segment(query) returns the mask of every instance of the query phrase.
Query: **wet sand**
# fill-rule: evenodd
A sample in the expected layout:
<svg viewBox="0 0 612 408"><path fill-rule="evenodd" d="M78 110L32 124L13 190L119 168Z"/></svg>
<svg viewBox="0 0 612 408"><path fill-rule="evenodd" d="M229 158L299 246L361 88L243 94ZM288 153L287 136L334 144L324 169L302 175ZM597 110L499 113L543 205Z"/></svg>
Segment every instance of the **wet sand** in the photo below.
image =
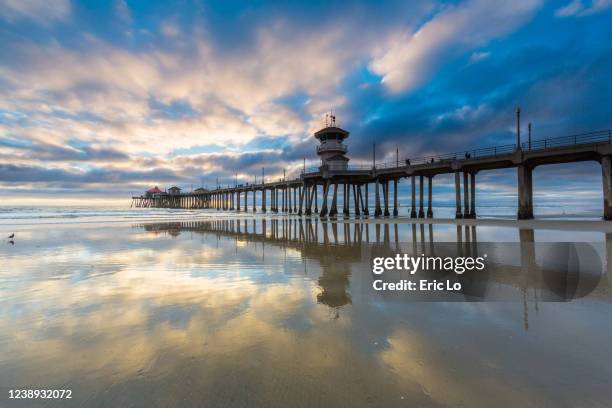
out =
<svg viewBox="0 0 612 408"><path fill-rule="evenodd" d="M239 217L204 220L1 227L16 230L18 241L0 247L0 380L3 406L19 406L5 397L9 388L68 388L74 391L72 401L39 401L41 406L458 406L612 406L612 303L607 289L608 229L607 223L578 221L433 220L431 225L414 224L410 219L354 221L302 222L290 217ZM505 302L421 302L372 292L371 249L394 252L431 242L456 242L460 230L462 243L521 242L521 230L528 230L536 242L578 241L592 244L601 260L603 276L597 291L567 302L547 302L537 280L495 278L495 287L517 297ZM509 260L507 266L521 271L523 259Z"/></svg>

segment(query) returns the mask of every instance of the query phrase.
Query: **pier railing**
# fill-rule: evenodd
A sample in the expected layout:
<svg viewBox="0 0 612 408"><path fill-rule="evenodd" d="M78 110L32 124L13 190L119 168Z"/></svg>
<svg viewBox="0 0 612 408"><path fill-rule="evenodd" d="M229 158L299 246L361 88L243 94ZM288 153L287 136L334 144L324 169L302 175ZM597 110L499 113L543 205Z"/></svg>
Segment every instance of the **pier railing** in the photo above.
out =
<svg viewBox="0 0 612 408"><path fill-rule="evenodd" d="M542 150L551 148L564 147L597 143L607 144L612 142L612 130L605 130L573 135L552 138L538 139L521 143L521 150L528 151ZM406 159L405 165L415 165L458 160L483 159L481 158L495 157L510 154L516 151L516 144L504 145L463 151L445 154ZM377 165L376 168L384 168Z"/></svg>
<svg viewBox="0 0 612 408"><path fill-rule="evenodd" d="M596 143L607 144L612 142L612 129L607 130L598 131L561 137L535 140L530 142L525 142L521 144L521 148L525 151L541 150L551 148L571 146L576 145L591 144Z"/></svg>

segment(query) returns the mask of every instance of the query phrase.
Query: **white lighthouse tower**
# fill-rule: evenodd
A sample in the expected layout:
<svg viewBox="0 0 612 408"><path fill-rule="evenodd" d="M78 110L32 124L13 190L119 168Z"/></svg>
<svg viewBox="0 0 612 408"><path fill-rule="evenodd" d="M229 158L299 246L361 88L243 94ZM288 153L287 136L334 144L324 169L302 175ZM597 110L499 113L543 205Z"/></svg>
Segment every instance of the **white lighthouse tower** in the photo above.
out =
<svg viewBox="0 0 612 408"><path fill-rule="evenodd" d="M347 170L349 159L346 155L347 151L347 146L342 142L349 136L349 132L336 126L336 119L334 115L326 115L326 120L325 127L314 134L314 136L321 143L317 147L317 153L321 159L321 167L330 170Z"/></svg>

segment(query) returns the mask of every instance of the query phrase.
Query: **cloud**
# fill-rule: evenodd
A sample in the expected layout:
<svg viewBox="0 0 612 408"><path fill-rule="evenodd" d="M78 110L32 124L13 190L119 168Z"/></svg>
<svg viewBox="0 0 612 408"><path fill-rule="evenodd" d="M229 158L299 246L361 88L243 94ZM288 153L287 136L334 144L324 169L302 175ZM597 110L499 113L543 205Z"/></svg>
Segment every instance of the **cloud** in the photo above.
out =
<svg viewBox="0 0 612 408"><path fill-rule="evenodd" d="M467 50L486 44L491 40L510 33L530 19L541 4L540 0L522 0L500 3L483 0L474 0L444 8L415 32L400 32L390 39L385 48L372 60L370 67L373 72L381 76L384 83L391 92L409 91L421 85L439 69L440 65Z"/></svg>
<svg viewBox="0 0 612 408"><path fill-rule="evenodd" d="M116 12L117 16L120 20L126 24L131 24L133 21L129 7L125 0L116 0L115 7Z"/></svg>
<svg viewBox="0 0 612 408"><path fill-rule="evenodd" d="M57 44L50 46L27 42L15 51L17 62L0 66L0 72L7 81L0 107L8 111L27 112L31 121L44 120L49 126L28 126L29 137L43 139L52 131L58 144L75 135L86 140L93 137L134 153L146 145L150 153L166 154L177 148L186 148L198 144L245 144L260 135L283 137L302 137L309 128L309 121L317 119L322 111L308 110L306 121L274 100L299 91L321 100L328 99L339 84L354 53L349 48L335 52L334 46L346 40L346 32L341 26L315 33L292 33L287 26L282 24L257 30L255 47L235 55L212 49L203 37L194 39L189 50L175 49L132 52L88 35L84 36L85 49L74 49ZM67 116L86 112L100 119L104 125L68 120Z"/></svg>
<svg viewBox="0 0 612 408"><path fill-rule="evenodd" d="M121 161L129 159L128 155L111 147L84 145L80 146L72 146L70 145L62 146L39 142L37 143L19 144L11 143L11 140L4 140L0 139L0 155L4 153L11 156L14 162L21 159L25 161L55 161L78 162L91 162L98 161L108 163L108 162Z"/></svg>
<svg viewBox="0 0 612 408"><path fill-rule="evenodd" d="M474 52L470 57L470 62L473 63L484 60L484 59L488 58L491 54L490 52Z"/></svg>
<svg viewBox="0 0 612 408"><path fill-rule="evenodd" d="M612 0L594 0L583 2L583 0L574 0L564 6L559 8L555 11L555 16L560 17L565 17L576 16L581 17L600 13L612 8Z"/></svg>
<svg viewBox="0 0 612 408"><path fill-rule="evenodd" d="M70 14L71 9L69 0L56 0L52 1L40 0L0 0L0 17L11 22L23 19L28 19L36 22L40 24L47 25L57 21L65 20Z"/></svg>
<svg viewBox="0 0 612 408"><path fill-rule="evenodd" d="M22 185L14 167L0 184L7 191L89 191L108 186L118 194L121 188L140 190L150 183L211 184L218 176L222 184L233 184L236 172L240 182L251 181L265 166L266 178L280 178L284 169L294 175L306 157L308 166L317 164L312 133L320 127L323 114L333 108L341 125L352 133L348 142L351 164L370 162L373 139L381 161L394 159L396 146L402 156L418 156L513 142L513 108L519 103L539 136L556 136L608 127L609 81L612 54L604 40L609 30L596 19L575 19L576 29L558 32L559 21L550 13L538 13L536 23L529 25L541 2L524 0L495 4L481 0L461 2L386 2L382 5L327 6L325 14L316 4L219 8L214 4L186 13L170 5L126 8L126 1L114 1L99 9L77 7L62 14L68 23L33 28L33 19L44 15L49 23L60 19L40 11L16 12L15 7L32 10L32 1L1 9L0 63L0 164L15 166L25 172ZM588 9L601 9L601 3L582 3L575 16ZM111 180L119 180L121 187L114 188ZM81 22L87 22L87 31L81 29Z"/></svg>

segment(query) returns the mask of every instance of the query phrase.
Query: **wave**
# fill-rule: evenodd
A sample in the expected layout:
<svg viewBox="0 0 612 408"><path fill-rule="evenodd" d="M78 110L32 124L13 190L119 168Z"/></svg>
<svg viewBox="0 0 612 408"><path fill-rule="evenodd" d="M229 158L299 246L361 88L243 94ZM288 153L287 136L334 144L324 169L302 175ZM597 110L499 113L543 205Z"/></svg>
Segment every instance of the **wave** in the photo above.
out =
<svg viewBox="0 0 612 408"><path fill-rule="evenodd" d="M180 209L138 209L91 207L40 207L26 206L22 207L10 206L0 208L0 225L21 225L45 223L88 222L138 221L168 219L193 219L243 216L247 214L252 217L252 212L221 211L206 209L196 209L192 210ZM554 219L601 219L601 209L589 207L582 207L561 208L557 206L536 206L535 210L537 218ZM515 218L516 206L501 206L493 207L485 205L476 207L479 218L508 219ZM454 218L454 207L442 205L434 207L434 214L436 218ZM400 215L407 216L407 208L403 205L400 209ZM263 216L259 211L255 216ZM267 216L275 215L267 212Z"/></svg>

